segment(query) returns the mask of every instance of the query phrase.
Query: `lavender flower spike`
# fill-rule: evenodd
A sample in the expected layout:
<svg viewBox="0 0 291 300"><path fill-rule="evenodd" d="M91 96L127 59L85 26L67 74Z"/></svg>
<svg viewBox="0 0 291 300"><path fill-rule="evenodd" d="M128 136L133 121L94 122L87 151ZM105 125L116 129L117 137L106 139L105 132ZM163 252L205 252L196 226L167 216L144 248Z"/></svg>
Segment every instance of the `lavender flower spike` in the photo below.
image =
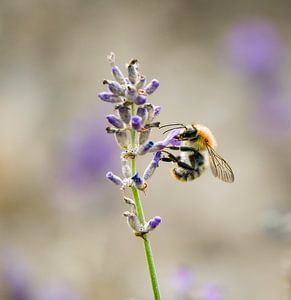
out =
<svg viewBox="0 0 291 300"><path fill-rule="evenodd" d="M147 94L149 95L155 92L155 91L159 86L160 85L158 80L154 79L144 88Z"/></svg>
<svg viewBox="0 0 291 300"><path fill-rule="evenodd" d="M115 64L115 56L112 52L108 57L110 64L113 77L116 81L105 80L103 83L108 85L109 91L99 93L98 96L102 101L112 103L114 108L111 108L119 114L110 114L106 117L110 125L106 129L107 133L114 135L117 143L121 149L121 168L122 178L109 171L105 176L122 190L122 197L126 204L130 205L130 210L125 212L124 215L127 219L128 224L136 236L142 237L144 244L147 262L149 269L154 297L157 300L161 299L152 252L149 242L149 237L148 233L158 226L161 221L161 217L154 217L148 223L144 216L139 191L144 191L147 186L145 179L139 175L136 163L136 156L146 155L149 152L154 152L154 157L151 161L150 165L144 173L147 179L153 174L158 165L161 155L158 146L152 151L152 148L156 145L153 141L149 141L151 132L159 126L160 122L152 122L155 117L159 114L161 108L148 102L148 95L152 94L159 86L159 82L155 79L146 85L146 77L140 74L138 60L132 59L127 67L128 77L124 77L121 71ZM165 141L161 141L162 147L166 147L166 144L170 142L171 138L169 138ZM127 198L128 189L132 192L133 199Z"/></svg>
<svg viewBox="0 0 291 300"><path fill-rule="evenodd" d="M116 116L112 114L108 115L107 114L106 118L110 124L116 127L116 128L120 128L120 129L124 127L124 125L121 119L120 119Z"/></svg>
<svg viewBox="0 0 291 300"><path fill-rule="evenodd" d="M142 123L142 119L141 117L136 115L137 116L133 116L131 120L131 122L132 128L136 130L137 131L139 131L141 129Z"/></svg>
<svg viewBox="0 0 291 300"><path fill-rule="evenodd" d="M123 185L123 182L121 178L111 172L109 172L106 174L106 178L113 182L115 184L121 186Z"/></svg>

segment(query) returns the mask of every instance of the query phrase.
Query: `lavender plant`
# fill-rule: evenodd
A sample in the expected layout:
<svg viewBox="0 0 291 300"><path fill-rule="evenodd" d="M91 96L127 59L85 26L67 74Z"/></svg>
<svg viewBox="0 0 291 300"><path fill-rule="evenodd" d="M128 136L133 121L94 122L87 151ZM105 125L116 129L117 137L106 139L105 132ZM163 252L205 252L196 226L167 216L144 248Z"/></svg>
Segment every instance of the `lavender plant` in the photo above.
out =
<svg viewBox="0 0 291 300"><path fill-rule="evenodd" d="M145 191L148 185L148 181L152 176L159 165L161 157L161 150L170 144L175 145L180 142L175 139L180 130L172 130L164 140L156 142L150 141L150 136L153 129L159 127L159 122L155 121L160 112L161 108L148 102L148 97L154 93L159 87L159 81L154 79L147 83L146 78L140 71L138 60L132 59L127 66L127 77L123 75L122 71L115 63L115 56L112 52L108 57L112 74L115 80L104 80L103 84L107 86L107 91L99 93L98 96L102 101L112 104L114 109L114 114L110 114L106 116L109 125L106 129L107 133L114 135L117 143L121 150L120 161L121 159L121 177L109 171L106 176L109 180L119 187L122 192L122 197L125 203L129 205L130 209L122 214L127 218L127 222L135 235L143 239L147 262L153 290L154 299L160 299L160 294L154 261L149 239L149 233L158 227L161 222L161 218L157 215L146 222L140 198L139 191ZM136 159L149 154L153 156L143 173L137 170ZM131 190L133 199L126 196L127 190Z"/></svg>

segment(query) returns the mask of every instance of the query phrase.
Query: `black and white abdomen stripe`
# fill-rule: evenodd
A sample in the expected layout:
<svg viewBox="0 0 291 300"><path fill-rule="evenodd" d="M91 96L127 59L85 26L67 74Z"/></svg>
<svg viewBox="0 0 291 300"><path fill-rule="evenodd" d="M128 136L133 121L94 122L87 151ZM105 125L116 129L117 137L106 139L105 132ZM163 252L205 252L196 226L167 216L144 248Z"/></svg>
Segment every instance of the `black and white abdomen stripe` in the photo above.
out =
<svg viewBox="0 0 291 300"><path fill-rule="evenodd" d="M175 178L181 181L189 181L193 180L197 178L202 174L205 169L205 160L204 155L197 151L193 152L195 153L189 152L181 152L181 154L180 161L181 161L192 167L195 170L191 170L181 167L177 167L172 170L172 172Z"/></svg>

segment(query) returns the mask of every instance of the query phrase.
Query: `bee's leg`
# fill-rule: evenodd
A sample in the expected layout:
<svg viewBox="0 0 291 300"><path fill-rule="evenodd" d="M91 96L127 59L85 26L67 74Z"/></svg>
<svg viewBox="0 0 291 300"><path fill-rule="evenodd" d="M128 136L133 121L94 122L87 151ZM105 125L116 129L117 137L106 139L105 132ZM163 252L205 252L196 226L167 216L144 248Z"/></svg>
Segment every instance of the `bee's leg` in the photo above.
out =
<svg viewBox="0 0 291 300"><path fill-rule="evenodd" d="M169 162L173 162L177 163L178 166L185 169L192 171L196 170L190 165L181 161L180 162L180 158L179 156L177 157L170 153L166 151L162 151L162 152L167 154L169 156L167 157L163 157L162 156L161 161Z"/></svg>

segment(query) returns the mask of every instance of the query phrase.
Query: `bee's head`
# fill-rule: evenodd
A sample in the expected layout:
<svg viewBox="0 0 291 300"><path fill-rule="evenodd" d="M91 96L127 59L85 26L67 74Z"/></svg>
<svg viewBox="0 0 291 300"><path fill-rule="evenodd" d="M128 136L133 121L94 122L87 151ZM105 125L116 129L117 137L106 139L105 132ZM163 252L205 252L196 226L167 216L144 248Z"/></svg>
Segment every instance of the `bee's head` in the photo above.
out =
<svg viewBox="0 0 291 300"><path fill-rule="evenodd" d="M188 125L179 136L179 139L182 140L187 140L192 141L196 140L198 135L198 131L194 125Z"/></svg>

